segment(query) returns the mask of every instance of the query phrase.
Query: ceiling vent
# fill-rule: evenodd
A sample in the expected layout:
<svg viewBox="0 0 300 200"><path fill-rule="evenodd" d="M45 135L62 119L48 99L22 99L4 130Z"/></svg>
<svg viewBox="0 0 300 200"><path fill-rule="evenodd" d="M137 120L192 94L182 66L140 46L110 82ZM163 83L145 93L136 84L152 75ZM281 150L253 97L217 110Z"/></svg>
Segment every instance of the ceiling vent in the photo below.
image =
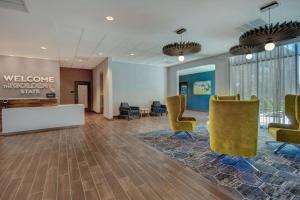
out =
<svg viewBox="0 0 300 200"><path fill-rule="evenodd" d="M255 28L259 28L258 27L267 25L267 21L266 23L263 19L259 18L257 19L256 19L245 24L238 28L241 33L244 33Z"/></svg>
<svg viewBox="0 0 300 200"><path fill-rule="evenodd" d="M8 9L11 9L19 11L26 12L28 13L28 8L27 10L26 4L24 0L0 0L0 7Z"/></svg>

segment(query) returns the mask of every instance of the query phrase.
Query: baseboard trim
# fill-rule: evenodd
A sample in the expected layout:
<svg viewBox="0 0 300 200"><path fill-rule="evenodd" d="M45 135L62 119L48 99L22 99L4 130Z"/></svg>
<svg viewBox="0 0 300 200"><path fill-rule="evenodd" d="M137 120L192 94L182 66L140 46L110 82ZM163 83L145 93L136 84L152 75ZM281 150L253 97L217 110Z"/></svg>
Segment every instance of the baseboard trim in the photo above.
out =
<svg viewBox="0 0 300 200"><path fill-rule="evenodd" d="M58 130L62 130L66 129L75 128L83 127L85 125L74 125L74 126L58 127L43 129L32 130L24 131L15 132L3 133L1 131L0 135L3 136L7 136L20 135L25 134L36 133L45 132Z"/></svg>

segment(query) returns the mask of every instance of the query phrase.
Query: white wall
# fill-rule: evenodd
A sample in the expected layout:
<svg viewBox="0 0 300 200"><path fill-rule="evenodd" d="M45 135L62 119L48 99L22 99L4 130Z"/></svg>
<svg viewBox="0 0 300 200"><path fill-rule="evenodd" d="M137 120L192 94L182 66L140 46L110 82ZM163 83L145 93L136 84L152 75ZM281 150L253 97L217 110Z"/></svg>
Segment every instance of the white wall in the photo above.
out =
<svg viewBox="0 0 300 200"><path fill-rule="evenodd" d="M166 91L167 86L166 81L166 68L160 67L137 64L118 62L113 61L112 64L113 91L113 113L116 117L119 113L119 107L121 102L128 102L131 106L150 107L152 101L157 100L162 102L160 103L165 103Z"/></svg>
<svg viewBox="0 0 300 200"><path fill-rule="evenodd" d="M221 95L225 95L229 94L229 77L228 54L223 54L218 56L198 60L166 68L161 67L112 61L111 58L108 58L98 65L93 71L93 111L100 114L100 74L103 73L104 82L104 117L111 119L115 116L119 115L119 106L121 102L128 102L131 106L150 107L152 101L157 100L162 102L160 103L165 103L165 96L176 95L178 91L178 78L177 74L179 70L211 64L215 65L216 94Z"/></svg>
<svg viewBox="0 0 300 200"><path fill-rule="evenodd" d="M96 66L93 70L93 111L100 114L101 108L100 109L101 101L100 103L101 87L100 75L102 72L103 76L103 83L104 105L104 109L103 113L105 118L110 119L114 118L113 117L113 107L112 78L112 73L111 68L112 70L111 62L111 58L106 58L103 62Z"/></svg>
<svg viewBox="0 0 300 200"><path fill-rule="evenodd" d="M191 68L206 65L214 64L215 66L215 73L216 89L215 93L218 95L228 95L229 93L229 71L228 58L228 54L222 54L222 55L206 58L190 62L177 65L170 67L167 68L167 95L169 96L176 95L178 92L178 76L177 74L179 70Z"/></svg>

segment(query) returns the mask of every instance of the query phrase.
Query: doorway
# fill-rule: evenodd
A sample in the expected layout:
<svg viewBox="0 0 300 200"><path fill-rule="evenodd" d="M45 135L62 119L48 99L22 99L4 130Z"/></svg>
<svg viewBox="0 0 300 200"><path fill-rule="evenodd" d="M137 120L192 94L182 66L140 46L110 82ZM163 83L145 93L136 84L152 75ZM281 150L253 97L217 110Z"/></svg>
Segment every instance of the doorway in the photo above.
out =
<svg viewBox="0 0 300 200"><path fill-rule="evenodd" d="M180 82L179 85L179 93L180 95L184 95L186 100L185 101L185 105L186 103L185 107L187 107L188 97L188 83L186 82Z"/></svg>
<svg viewBox="0 0 300 200"><path fill-rule="evenodd" d="M84 105L85 111L91 111L91 83L87 81L76 81L74 82L75 92L75 104L82 104Z"/></svg>
<svg viewBox="0 0 300 200"><path fill-rule="evenodd" d="M103 114L104 112L104 85L103 76L104 78L102 71L100 74L100 113Z"/></svg>

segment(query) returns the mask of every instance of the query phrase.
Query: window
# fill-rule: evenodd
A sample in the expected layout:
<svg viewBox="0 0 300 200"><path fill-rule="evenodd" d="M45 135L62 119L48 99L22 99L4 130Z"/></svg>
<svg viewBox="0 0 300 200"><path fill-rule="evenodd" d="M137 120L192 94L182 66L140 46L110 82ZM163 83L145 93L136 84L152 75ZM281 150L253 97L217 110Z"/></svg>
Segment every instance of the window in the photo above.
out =
<svg viewBox="0 0 300 200"><path fill-rule="evenodd" d="M300 80L299 67L300 54L299 49L300 43L295 43L278 47L270 52L261 52L253 55L252 60L246 60L245 55L231 57L229 60L230 66L230 90L231 94L240 94L242 98L249 99L251 95L257 95L260 100L260 125L265 126L271 122L278 122L285 123L288 121L284 116L284 98L286 94L295 94L299 92Z"/></svg>

